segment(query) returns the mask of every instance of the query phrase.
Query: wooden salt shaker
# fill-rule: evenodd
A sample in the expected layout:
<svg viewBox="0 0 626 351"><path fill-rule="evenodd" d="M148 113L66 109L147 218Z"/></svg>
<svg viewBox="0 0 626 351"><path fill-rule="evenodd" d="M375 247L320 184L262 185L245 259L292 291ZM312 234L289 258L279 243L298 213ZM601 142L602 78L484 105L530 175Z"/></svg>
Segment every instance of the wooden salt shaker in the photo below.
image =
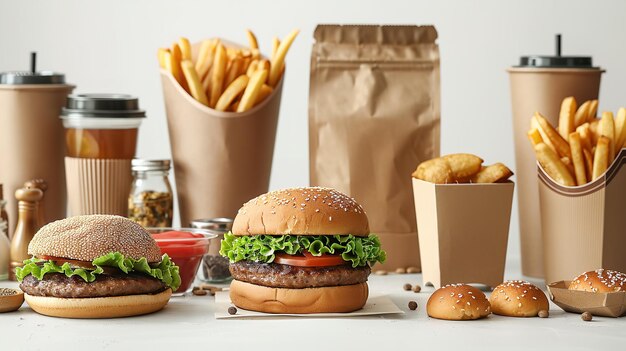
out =
<svg viewBox="0 0 626 351"><path fill-rule="evenodd" d="M15 191L15 196L18 202L18 214L17 225L12 237L10 253L11 260L10 279L16 280L14 272L15 268L23 265L23 261L30 258L28 254L28 245L39 228L37 214L38 202L43 198L43 193L40 189L34 188L22 188Z"/></svg>

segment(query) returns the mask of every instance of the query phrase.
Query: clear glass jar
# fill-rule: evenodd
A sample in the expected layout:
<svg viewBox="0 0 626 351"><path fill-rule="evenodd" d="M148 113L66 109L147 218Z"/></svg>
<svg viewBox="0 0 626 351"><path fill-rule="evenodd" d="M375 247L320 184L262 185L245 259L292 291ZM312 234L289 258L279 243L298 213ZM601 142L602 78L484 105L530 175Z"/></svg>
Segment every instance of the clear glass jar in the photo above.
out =
<svg viewBox="0 0 626 351"><path fill-rule="evenodd" d="M173 216L173 194L169 180L170 160L152 160L132 159L132 167L133 181L128 203L129 205L128 218L140 224L145 227L171 227Z"/></svg>

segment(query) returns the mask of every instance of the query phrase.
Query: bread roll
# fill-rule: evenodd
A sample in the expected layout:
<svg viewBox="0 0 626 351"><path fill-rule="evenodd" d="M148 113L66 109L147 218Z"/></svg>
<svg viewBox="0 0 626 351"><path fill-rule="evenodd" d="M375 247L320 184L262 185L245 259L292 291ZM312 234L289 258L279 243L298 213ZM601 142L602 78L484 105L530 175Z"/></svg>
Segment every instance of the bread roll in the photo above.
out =
<svg viewBox="0 0 626 351"><path fill-rule="evenodd" d="M549 303L544 293L537 287L529 282L518 280L513 281L506 281L495 288L489 299L491 305L491 309L494 314L513 317L533 317L538 316L540 310L549 311Z"/></svg>
<svg viewBox="0 0 626 351"><path fill-rule="evenodd" d="M572 280L568 288L570 290L571 290L606 293L607 292L611 292L626 291L626 274L612 270L598 269L596 270L583 273Z"/></svg>
<svg viewBox="0 0 626 351"><path fill-rule="evenodd" d="M482 318L488 316L491 312L490 304L483 292L476 288L465 284L451 284L440 288L432 294L427 303L427 312L430 317L447 320L473 320Z"/></svg>

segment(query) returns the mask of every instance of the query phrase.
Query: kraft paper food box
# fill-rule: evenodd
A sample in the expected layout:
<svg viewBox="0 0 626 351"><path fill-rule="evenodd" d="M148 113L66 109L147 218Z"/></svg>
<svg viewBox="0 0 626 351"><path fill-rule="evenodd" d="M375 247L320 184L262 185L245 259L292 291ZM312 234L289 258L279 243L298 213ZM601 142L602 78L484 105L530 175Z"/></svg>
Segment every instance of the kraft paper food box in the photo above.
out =
<svg viewBox="0 0 626 351"><path fill-rule="evenodd" d="M622 291L616 292L604 293L567 290L571 281L560 281L548 285L548 289L551 300L565 311L569 312L578 313L589 312L593 315L611 317L619 317L626 314L626 292Z"/></svg>
<svg viewBox="0 0 626 351"><path fill-rule="evenodd" d="M514 183L510 181L490 184L435 184L413 178L413 188L416 212L423 278L424 284L430 283L436 288L452 283L480 283L494 288L503 281Z"/></svg>
<svg viewBox="0 0 626 351"><path fill-rule="evenodd" d="M622 149L612 164L602 177L582 186L568 187L555 183L538 165L538 181L540 196L541 221L543 236L545 272L546 283L571 279L583 272L600 268L626 271L626 166L626 149Z"/></svg>

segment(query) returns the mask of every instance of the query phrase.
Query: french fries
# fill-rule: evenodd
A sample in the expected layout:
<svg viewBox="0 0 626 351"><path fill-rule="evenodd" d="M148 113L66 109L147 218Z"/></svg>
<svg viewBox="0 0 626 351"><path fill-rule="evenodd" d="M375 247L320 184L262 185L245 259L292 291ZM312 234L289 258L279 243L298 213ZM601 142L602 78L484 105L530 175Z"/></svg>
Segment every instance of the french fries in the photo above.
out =
<svg viewBox="0 0 626 351"><path fill-rule="evenodd" d="M528 138L534 149L538 160L542 168L555 182L567 186L580 186L597 179L603 176L621 150L626 146L626 108L620 108L615 119L612 112L603 112L601 117L597 119L598 100L585 101L576 110L574 97L568 97L563 100L559 117L559 124L556 130L542 114L536 113L532 116ZM566 131L570 131L564 139L563 135Z"/></svg>
<svg viewBox="0 0 626 351"><path fill-rule="evenodd" d="M599 178L608 168L609 162L609 157L610 139L604 136L601 136L596 147L593 163L592 180Z"/></svg>
<svg viewBox="0 0 626 351"><path fill-rule="evenodd" d="M566 97L562 102L560 114L559 119L558 129L559 133L564 140L568 140L567 139L570 133L574 131L575 127L575 115L577 111L577 103L574 97Z"/></svg>
<svg viewBox="0 0 626 351"><path fill-rule="evenodd" d="M181 64L182 70L185 77L188 83L191 95L198 101L204 105L208 107L209 102L193 64L191 60L183 60Z"/></svg>
<svg viewBox="0 0 626 351"><path fill-rule="evenodd" d="M625 147L626 139L626 108L621 107L618 111L617 116L615 119L615 141L614 154L618 154L621 149Z"/></svg>
<svg viewBox="0 0 626 351"><path fill-rule="evenodd" d="M249 80L248 76L242 75L237 78L226 88L224 92L219 99L216 105L215 109L219 111L226 111L230 106L235 99L245 90Z"/></svg>
<svg viewBox="0 0 626 351"><path fill-rule="evenodd" d="M438 184L465 183L492 183L503 182L509 179L514 173L502 163L498 163L486 166L482 166L483 160L479 157L472 154L461 153L447 155L422 162L418 166L412 175L415 178Z"/></svg>
<svg viewBox="0 0 626 351"><path fill-rule="evenodd" d="M541 114L537 113L535 116L536 119L542 132L542 136L544 140L548 139L553 146L554 149L560 157L566 157L570 158L571 154L568 143L546 119Z"/></svg>
<svg viewBox="0 0 626 351"><path fill-rule="evenodd" d="M271 64L271 68L268 82L271 87L275 87L279 80L284 64L285 57L291 45L295 39L299 32L299 30L294 30L283 40L280 43L278 48L272 58Z"/></svg>
<svg viewBox="0 0 626 351"><path fill-rule="evenodd" d="M276 37L272 39L271 57L262 56L256 35L250 30L245 31L249 46L242 48L238 48L225 45L217 38L204 40L199 45L197 53L192 56L192 46L187 38L181 37L169 48L158 48L157 55L159 66L169 72L182 88L202 104L220 111L239 112L244 112L251 109L269 97L284 73L285 67L285 58L288 51L299 32L295 29L282 40Z"/></svg>
<svg viewBox="0 0 626 351"><path fill-rule="evenodd" d="M534 147L535 152L538 161L547 174L555 181L560 184L567 186L575 186L576 184L566 165L561 161L556 153L544 143L540 143Z"/></svg>
<svg viewBox="0 0 626 351"><path fill-rule="evenodd" d="M236 112L244 112L252 108L256 102L262 86L266 80L268 75L268 70L260 70L255 72L249 80L248 84L238 105Z"/></svg>
<svg viewBox="0 0 626 351"><path fill-rule="evenodd" d="M587 183L587 178L582 148L580 135L576 132L574 132L569 134L569 142L571 149L572 158L572 162L574 167L574 172L577 185L582 185Z"/></svg>

